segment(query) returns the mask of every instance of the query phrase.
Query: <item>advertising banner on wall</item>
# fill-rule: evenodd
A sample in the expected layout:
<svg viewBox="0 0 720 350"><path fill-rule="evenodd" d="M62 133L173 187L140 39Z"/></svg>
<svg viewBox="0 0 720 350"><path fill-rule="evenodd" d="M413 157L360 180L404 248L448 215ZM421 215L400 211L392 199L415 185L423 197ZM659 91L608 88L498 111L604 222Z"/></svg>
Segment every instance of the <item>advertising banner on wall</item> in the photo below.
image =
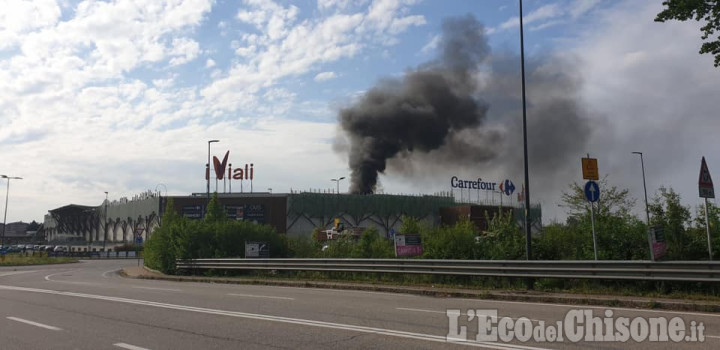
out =
<svg viewBox="0 0 720 350"><path fill-rule="evenodd" d="M421 236L418 234L396 234L394 239L396 256L417 256L422 255L423 251L422 247Z"/></svg>
<svg viewBox="0 0 720 350"><path fill-rule="evenodd" d="M201 219L203 216L203 207L200 205L188 205L182 207L182 216L187 218L194 219Z"/></svg>
<svg viewBox="0 0 720 350"><path fill-rule="evenodd" d="M260 224L265 224L265 206L261 204L251 204L245 206L244 215L244 220L251 221Z"/></svg>
<svg viewBox="0 0 720 350"><path fill-rule="evenodd" d="M231 220L244 220L244 206L240 205L241 206L227 206L225 207L227 215L227 218Z"/></svg>

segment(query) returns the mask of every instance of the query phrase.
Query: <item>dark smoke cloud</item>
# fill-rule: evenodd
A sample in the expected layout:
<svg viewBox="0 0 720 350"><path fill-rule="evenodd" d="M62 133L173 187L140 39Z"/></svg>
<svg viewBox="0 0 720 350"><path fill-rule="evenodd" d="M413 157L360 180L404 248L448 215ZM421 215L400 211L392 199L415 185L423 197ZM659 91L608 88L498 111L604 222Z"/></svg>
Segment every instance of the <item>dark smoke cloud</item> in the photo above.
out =
<svg viewBox="0 0 720 350"><path fill-rule="evenodd" d="M442 55L437 61L431 62L417 70L408 73L400 80L390 79L384 80L365 94L355 105L340 111L340 125L347 135L350 143L349 161L351 170L351 193L372 193L377 182L378 173L385 172L388 160L400 154L425 153L447 146L447 141L463 130L480 126L489 107L473 95L476 83L471 74L474 69L489 53L482 26L473 18L468 16L447 21L443 24Z"/></svg>
<svg viewBox="0 0 720 350"><path fill-rule="evenodd" d="M345 134L352 178L351 192L371 193L380 173L389 172L415 178L430 177L436 182L439 174L467 173L476 176L498 175L522 182L523 159L522 138L522 113L519 56L509 53L491 55L481 25L471 15L447 20L444 24L440 57L408 73L401 79L384 80L365 94L358 102L340 112L340 125ZM533 193L558 193L579 170L579 158L586 152L585 147L591 135L589 121L579 95L582 85L579 75L579 63L570 58L541 55L527 61L526 68L528 107L528 141L531 177L542 180L542 188L535 187Z"/></svg>

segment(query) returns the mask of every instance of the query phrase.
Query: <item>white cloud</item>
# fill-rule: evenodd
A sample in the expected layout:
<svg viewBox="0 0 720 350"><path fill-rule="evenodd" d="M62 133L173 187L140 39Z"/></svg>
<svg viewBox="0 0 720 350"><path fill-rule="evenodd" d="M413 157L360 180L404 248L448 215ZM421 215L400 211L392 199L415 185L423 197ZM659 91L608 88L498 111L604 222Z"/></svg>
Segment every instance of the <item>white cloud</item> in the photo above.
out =
<svg viewBox="0 0 720 350"><path fill-rule="evenodd" d="M541 7L533 11L528 14L523 16L523 20L524 24L531 24L531 23L557 17L561 15L563 11L562 7L558 4L549 4ZM515 16L500 25L499 28L504 30L520 26L519 25L519 17Z"/></svg>
<svg viewBox="0 0 720 350"><path fill-rule="evenodd" d="M278 79L305 74L320 64L355 56L369 43L388 44L397 34L425 21L422 16L406 15L407 5L415 2L410 0L398 1L377 0L370 5L366 13L334 13L318 20L305 20L295 25L298 10L291 6L286 8L272 1L258 2L260 1L246 1L248 8L238 12L238 20L251 24L258 29L258 33L245 33L234 46L237 55L245 59L232 66L225 77L216 80L201 91L202 96L211 101L212 108L218 112L235 110L242 105L255 105L257 101L256 94L263 89L273 85Z"/></svg>
<svg viewBox="0 0 720 350"><path fill-rule="evenodd" d="M441 36L439 35L434 35L428 42L421 50L422 51L420 52L425 54L430 52L436 49L438 46L440 42Z"/></svg>
<svg viewBox="0 0 720 350"><path fill-rule="evenodd" d="M36 1L12 0L5 0L0 6L3 9L0 12L0 50L14 46L21 42L22 37L30 31L55 25L59 19L61 14L61 9L54 0L40 0Z"/></svg>
<svg viewBox="0 0 720 350"><path fill-rule="evenodd" d="M206 68L210 68L215 67L216 63L213 59L207 59L205 66Z"/></svg>
<svg viewBox="0 0 720 350"><path fill-rule="evenodd" d="M314 77L314 80L317 82L322 82L330 80L336 78L336 74L334 72L330 71L326 72L322 72L318 74Z"/></svg>
<svg viewBox="0 0 720 350"><path fill-rule="evenodd" d="M193 40L186 38L175 38L173 40L172 47L169 52L169 55L174 56L170 61L170 66L174 66L184 64L193 60L198 56L199 50L199 43Z"/></svg>
<svg viewBox="0 0 720 350"><path fill-rule="evenodd" d="M570 14L573 19L576 19L580 17L591 10L599 4L601 0L575 0L571 5L569 11Z"/></svg>
<svg viewBox="0 0 720 350"><path fill-rule="evenodd" d="M549 27L567 22L570 20L576 20L592 10L600 3L600 0L574 0L565 6L558 3L546 4L527 14L523 18L524 25L528 25L534 23L543 22L532 27L531 30L541 30ZM514 16L501 24L496 28L490 28L487 34L491 34L497 30L505 30L517 27L519 26L519 16Z"/></svg>

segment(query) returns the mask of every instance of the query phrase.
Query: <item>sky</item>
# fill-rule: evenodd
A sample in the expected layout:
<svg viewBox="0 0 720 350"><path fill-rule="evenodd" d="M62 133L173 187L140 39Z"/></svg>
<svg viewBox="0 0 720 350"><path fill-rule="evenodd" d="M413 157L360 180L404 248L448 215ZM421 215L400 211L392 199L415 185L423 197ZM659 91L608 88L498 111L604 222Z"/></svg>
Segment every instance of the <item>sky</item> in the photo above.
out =
<svg viewBox="0 0 720 350"><path fill-rule="evenodd" d="M0 174L24 178L11 181L7 222L41 220L48 210L69 204L100 205L108 194L111 201L149 190L178 195L205 191L204 167L207 160L207 140L217 139L211 154L220 158L229 150L232 166L254 164L253 190L283 193L293 190L335 189L330 179L349 175L348 156L338 148L338 113L382 80L396 79L437 57L443 20L470 14L484 25L484 34L494 55L518 58L519 36L517 0L357 0L277 1L173 0L135 1L5 0L0 8L0 144L2 159ZM573 146L555 172L530 170L531 199L543 205L543 222L565 219L564 209L558 206L561 191L573 182L582 182L580 158L587 153L598 159L600 172L614 185L627 189L637 199L636 214L644 214L641 169L635 151L643 152L648 191L651 199L660 186L672 187L682 195L685 205L699 205L697 182L701 157L705 155L711 172L720 180L720 117L720 69L712 66L712 57L698 54L701 42L698 22L654 23L653 18L662 8L660 0L525 0L524 5L526 61L531 67L527 95L529 106L540 105L554 87L538 83L546 61L569 63L554 66L555 72L573 76L572 94L589 128L581 137L583 146ZM464 162L420 174L390 167L379 178L384 193L430 194L450 190L450 177L512 179L518 188L522 181L522 163L509 166ZM528 129L529 144L538 149L552 140L549 134ZM483 89L490 101L488 114L503 109L492 102L498 100L491 84ZM518 125L520 113L501 119L506 125ZM502 67L519 77L520 61ZM341 191L347 191L348 180L341 181ZM528 121L533 118L534 108L528 107ZM515 135L522 129L508 128Z"/></svg>

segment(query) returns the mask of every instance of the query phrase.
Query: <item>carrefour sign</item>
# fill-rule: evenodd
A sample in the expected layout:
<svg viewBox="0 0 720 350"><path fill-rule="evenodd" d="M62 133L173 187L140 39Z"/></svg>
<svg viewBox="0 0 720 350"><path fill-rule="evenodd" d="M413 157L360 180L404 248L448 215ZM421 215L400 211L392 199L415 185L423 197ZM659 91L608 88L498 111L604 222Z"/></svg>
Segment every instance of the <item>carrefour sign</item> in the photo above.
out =
<svg viewBox="0 0 720 350"><path fill-rule="evenodd" d="M499 191L509 196L515 191L515 187L511 180L507 179L499 183L495 182L482 181L481 177L476 180L464 180L460 179L456 176L451 177L451 187L453 188L482 190Z"/></svg>

